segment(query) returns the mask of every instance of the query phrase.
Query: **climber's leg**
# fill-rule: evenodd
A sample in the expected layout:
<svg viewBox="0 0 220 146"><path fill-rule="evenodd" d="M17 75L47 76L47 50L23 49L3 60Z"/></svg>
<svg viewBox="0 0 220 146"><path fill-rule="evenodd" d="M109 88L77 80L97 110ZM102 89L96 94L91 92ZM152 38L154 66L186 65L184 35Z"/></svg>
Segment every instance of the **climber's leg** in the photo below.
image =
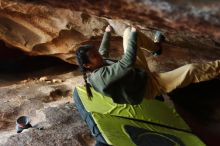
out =
<svg viewBox="0 0 220 146"><path fill-rule="evenodd" d="M162 89L166 92L170 92L175 89L180 87L184 87L190 84L191 83L196 83L213 79L220 75L220 60L215 60L217 61L213 61L201 64L197 63L188 64L174 70L167 72L163 73L159 73L155 76Z"/></svg>
<svg viewBox="0 0 220 146"><path fill-rule="evenodd" d="M146 89L146 98L153 98L158 95L160 95L160 86L159 88L158 83L154 76L154 73L151 73L148 67L147 61L145 56L144 55L142 49L141 51L141 47L149 48L147 44L148 44L148 42L150 47L154 47L154 45L153 41L148 38L143 34L140 32L138 32L137 37L137 57L136 59L135 66L141 68L145 70L148 75L148 77ZM126 52L127 47L129 39L129 35L131 31L131 28L129 27L125 29L123 36L123 44L124 52ZM153 50L152 48L151 50ZM144 40L145 39L147 40Z"/></svg>

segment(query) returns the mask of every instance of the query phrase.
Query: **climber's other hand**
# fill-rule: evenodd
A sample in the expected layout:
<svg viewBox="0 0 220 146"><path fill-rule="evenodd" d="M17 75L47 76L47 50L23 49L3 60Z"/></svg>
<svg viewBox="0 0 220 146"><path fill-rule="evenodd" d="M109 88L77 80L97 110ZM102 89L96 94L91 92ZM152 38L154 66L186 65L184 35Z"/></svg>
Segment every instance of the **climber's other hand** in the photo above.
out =
<svg viewBox="0 0 220 146"><path fill-rule="evenodd" d="M112 32L112 27L109 25L108 25L105 30L105 32Z"/></svg>
<svg viewBox="0 0 220 146"><path fill-rule="evenodd" d="M137 30L137 28L132 26L131 28L131 32L136 32Z"/></svg>

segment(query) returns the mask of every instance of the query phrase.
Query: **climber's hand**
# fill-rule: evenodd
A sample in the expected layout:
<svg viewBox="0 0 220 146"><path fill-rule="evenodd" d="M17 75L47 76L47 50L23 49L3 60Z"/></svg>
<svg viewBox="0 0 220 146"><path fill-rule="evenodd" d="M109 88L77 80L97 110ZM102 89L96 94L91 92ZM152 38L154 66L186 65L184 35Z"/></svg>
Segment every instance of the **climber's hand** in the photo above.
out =
<svg viewBox="0 0 220 146"><path fill-rule="evenodd" d="M131 28L131 32L136 32L137 30L137 28L133 26Z"/></svg>
<svg viewBox="0 0 220 146"><path fill-rule="evenodd" d="M108 25L105 30L105 32L112 32L112 27L109 25Z"/></svg>

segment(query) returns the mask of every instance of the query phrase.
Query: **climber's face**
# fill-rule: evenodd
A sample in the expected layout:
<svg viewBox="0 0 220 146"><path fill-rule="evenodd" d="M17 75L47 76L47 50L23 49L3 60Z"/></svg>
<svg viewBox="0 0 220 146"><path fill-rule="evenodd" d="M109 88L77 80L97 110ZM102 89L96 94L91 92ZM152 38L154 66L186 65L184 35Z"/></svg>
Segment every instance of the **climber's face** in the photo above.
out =
<svg viewBox="0 0 220 146"><path fill-rule="evenodd" d="M100 54L97 50L98 49L94 48L90 50L87 52L87 54L89 63L85 64L84 66L89 69L93 70L99 68L103 66L104 62L101 55Z"/></svg>

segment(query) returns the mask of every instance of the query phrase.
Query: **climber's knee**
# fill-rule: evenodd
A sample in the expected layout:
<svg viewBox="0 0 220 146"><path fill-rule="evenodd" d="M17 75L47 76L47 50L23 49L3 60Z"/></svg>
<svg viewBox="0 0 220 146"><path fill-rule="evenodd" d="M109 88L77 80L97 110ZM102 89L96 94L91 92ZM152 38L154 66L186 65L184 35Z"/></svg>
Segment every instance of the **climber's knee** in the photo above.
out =
<svg viewBox="0 0 220 146"><path fill-rule="evenodd" d="M128 27L124 30L123 37L124 38L128 37L129 33L130 33L131 29L132 28Z"/></svg>
<svg viewBox="0 0 220 146"><path fill-rule="evenodd" d="M131 30L131 28L129 27L127 27L124 32L123 37L123 44L124 54L126 52L128 43L129 35L129 34Z"/></svg>

